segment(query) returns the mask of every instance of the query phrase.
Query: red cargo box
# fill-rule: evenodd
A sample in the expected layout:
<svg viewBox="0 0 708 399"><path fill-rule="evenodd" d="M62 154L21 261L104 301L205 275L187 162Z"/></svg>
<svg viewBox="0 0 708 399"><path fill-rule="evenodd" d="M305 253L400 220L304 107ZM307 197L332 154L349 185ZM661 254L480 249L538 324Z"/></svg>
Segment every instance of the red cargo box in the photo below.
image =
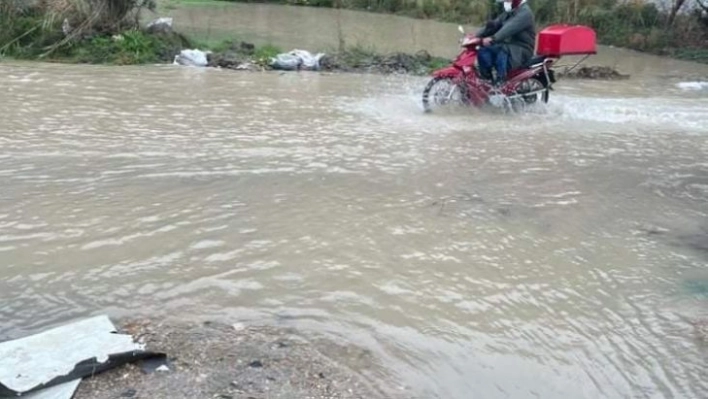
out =
<svg viewBox="0 0 708 399"><path fill-rule="evenodd" d="M538 35L537 46L537 54L547 56L558 57L568 55L579 55L596 54L596 34L594 30L586 26L576 25L552 25L540 31Z"/></svg>

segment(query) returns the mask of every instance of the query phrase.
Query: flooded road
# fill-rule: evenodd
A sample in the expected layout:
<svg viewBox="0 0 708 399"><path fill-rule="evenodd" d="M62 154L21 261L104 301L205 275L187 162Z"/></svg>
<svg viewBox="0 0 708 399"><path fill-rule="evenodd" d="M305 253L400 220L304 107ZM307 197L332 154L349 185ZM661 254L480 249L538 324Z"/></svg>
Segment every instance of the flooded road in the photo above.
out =
<svg viewBox="0 0 708 399"><path fill-rule="evenodd" d="M476 111L423 115L418 99L425 79L353 75L249 73L164 66L108 67L5 63L0 64L0 98L4 116L0 139L0 337L16 337L76 317L107 311L112 317L135 316L245 321L298 327L368 348L381 362L358 370L382 385L426 398L510 397L515 398L700 398L708 395L708 346L693 324L708 317L708 93L700 82L683 79L680 70L655 69L626 82L561 81L548 106L523 115L502 116ZM684 75L708 74L708 67L689 64Z"/></svg>

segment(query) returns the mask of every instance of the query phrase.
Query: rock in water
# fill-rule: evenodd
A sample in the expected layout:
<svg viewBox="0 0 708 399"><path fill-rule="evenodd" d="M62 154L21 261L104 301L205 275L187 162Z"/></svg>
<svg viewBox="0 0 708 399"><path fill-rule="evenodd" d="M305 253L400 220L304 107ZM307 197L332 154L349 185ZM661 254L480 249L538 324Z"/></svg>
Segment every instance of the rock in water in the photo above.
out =
<svg viewBox="0 0 708 399"><path fill-rule="evenodd" d="M257 359L249 364L249 367L254 368L260 368L264 367L263 363Z"/></svg>
<svg viewBox="0 0 708 399"><path fill-rule="evenodd" d="M240 45L240 49L243 53L251 55L255 53L255 45L250 43L245 42L241 42Z"/></svg>
<svg viewBox="0 0 708 399"><path fill-rule="evenodd" d="M236 69L240 66L247 62L247 58L240 54L232 51L226 51L228 52L217 54L210 54L208 57L208 65L212 67L217 67L231 69Z"/></svg>
<svg viewBox="0 0 708 399"><path fill-rule="evenodd" d="M252 57L255 52L255 45L245 42L231 42L226 49L217 53L208 55L208 66L228 69L241 70L254 70L258 69L256 65L253 64Z"/></svg>

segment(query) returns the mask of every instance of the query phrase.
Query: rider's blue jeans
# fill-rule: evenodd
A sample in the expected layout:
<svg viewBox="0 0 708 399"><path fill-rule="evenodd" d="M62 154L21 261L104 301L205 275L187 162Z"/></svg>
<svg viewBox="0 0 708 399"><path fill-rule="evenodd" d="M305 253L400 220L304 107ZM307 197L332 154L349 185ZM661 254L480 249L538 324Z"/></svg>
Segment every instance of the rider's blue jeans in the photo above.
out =
<svg viewBox="0 0 708 399"><path fill-rule="evenodd" d="M509 65L509 56L505 48L500 45L490 45L492 46L482 47L479 51L477 56L478 58L478 64L481 76L487 79L491 79L492 68L496 68L497 74L497 79L501 81L505 79Z"/></svg>

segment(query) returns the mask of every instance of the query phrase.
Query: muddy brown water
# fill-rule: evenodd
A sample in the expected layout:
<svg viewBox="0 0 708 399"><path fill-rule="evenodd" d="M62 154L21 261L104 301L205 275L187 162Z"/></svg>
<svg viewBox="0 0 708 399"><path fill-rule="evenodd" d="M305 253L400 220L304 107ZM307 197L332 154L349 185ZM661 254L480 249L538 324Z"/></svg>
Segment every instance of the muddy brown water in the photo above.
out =
<svg viewBox="0 0 708 399"><path fill-rule="evenodd" d="M708 67L604 48L596 60L616 59L633 78L622 82L560 82L548 105L517 116L471 111L425 115L418 102L425 78L297 73L242 73L171 66L112 67L3 62L0 66L0 102L3 112L0 151L0 338L18 337L78 317L104 312L114 317L143 317L261 323L294 327L367 348L379 361L356 370L385 386L408 389L419 397L607 398L700 398L708 396L708 349L693 325L708 316L708 90ZM269 31L274 39L315 36L301 14L320 27L330 22L329 10L233 6L239 25ZM417 36L405 50L421 47L444 54L457 37L456 26L386 17L431 33ZM274 17L298 22L278 33ZM384 17L344 12L356 21ZM393 49L401 37L380 34ZM375 23L374 29L391 30L389 24Z"/></svg>

